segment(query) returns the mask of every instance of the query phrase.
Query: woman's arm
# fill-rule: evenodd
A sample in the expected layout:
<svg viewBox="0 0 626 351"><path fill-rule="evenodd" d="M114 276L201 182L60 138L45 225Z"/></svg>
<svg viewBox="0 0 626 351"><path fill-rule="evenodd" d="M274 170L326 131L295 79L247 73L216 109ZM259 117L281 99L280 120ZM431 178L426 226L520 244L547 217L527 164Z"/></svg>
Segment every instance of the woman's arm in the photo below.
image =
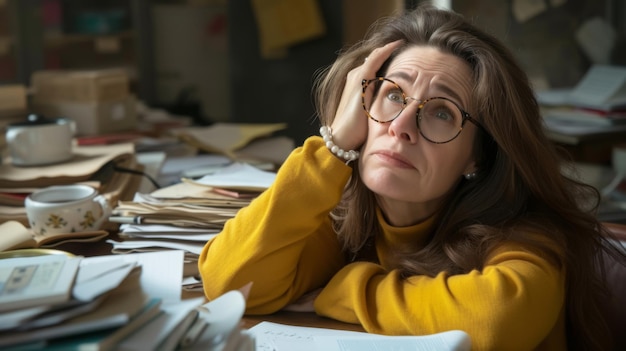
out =
<svg viewBox="0 0 626 351"><path fill-rule="evenodd" d="M225 224L224 230L205 246L199 260L199 269L202 277L205 293L208 298L214 298L230 290L240 288L249 282L253 283L247 303L247 313L273 313L307 292L324 285L344 264L340 245L331 227L329 213L336 205L351 174L351 169L329 152L321 138L313 137L308 139L302 147L295 150L281 167L272 186Z"/></svg>
<svg viewBox="0 0 626 351"><path fill-rule="evenodd" d="M469 332L474 349L506 350L517 349L534 349L550 332L560 318L564 307L564 274L544 259L528 251L518 248L508 248L492 256L487 265L482 271L475 270L467 274L451 276L441 273L435 277L413 276L405 280L401 279L397 271L388 272L378 265L366 262L359 262L348 265L335 275L315 301L316 312L321 315L347 322L361 324L369 332L396 335L400 334L421 335L456 329Z"/></svg>

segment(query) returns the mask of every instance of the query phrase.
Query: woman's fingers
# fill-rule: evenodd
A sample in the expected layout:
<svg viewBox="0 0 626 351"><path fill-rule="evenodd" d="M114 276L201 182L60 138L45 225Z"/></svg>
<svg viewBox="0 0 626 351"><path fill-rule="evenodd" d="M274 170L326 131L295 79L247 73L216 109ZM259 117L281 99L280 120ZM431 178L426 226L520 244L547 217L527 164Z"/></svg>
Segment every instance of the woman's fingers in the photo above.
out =
<svg viewBox="0 0 626 351"><path fill-rule="evenodd" d="M362 66L363 67L365 76L361 77L362 79L373 78L381 67L385 62L398 47L401 46L404 41L402 39L397 41L391 42L381 47L374 49L366 58Z"/></svg>
<svg viewBox="0 0 626 351"><path fill-rule="evenodd" d="M348 73L346 83L342 95L340 103L331 127L333 136L334 143L344 150L358 150L365 140L367 135L367 120L362 104L362 80L367 79L374 78L377 72L394 51L401 45L403 41L395 41L373 50L367 57L363 64L355 68Z"/></svg>

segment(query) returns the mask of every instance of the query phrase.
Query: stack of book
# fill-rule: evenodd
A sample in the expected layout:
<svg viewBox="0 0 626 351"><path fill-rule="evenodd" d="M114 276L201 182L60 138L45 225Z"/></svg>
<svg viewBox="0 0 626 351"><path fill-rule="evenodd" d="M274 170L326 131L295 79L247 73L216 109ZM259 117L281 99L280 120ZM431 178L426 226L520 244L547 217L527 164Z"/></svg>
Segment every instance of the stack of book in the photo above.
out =
<svg viewBox="0 0 626 351"><path fill-rule="evenodd" d="M208 241L220 232L227 220L232 219L242 207L246 206L273 183L276 173L268 171L264 171L245 163L233 163L195 180L185 179L181 182L155 191L149 194L137 193L132 201L120 201L113 211L110 221L121 223L118 235L122 241L108 240L113 245L112 253L145 252L163 250L183 250L185 254L185 264L184 275L188 277L197 276L197 261L203 247ZM187 289L200 286L199 282L191 280Z"/></svg>

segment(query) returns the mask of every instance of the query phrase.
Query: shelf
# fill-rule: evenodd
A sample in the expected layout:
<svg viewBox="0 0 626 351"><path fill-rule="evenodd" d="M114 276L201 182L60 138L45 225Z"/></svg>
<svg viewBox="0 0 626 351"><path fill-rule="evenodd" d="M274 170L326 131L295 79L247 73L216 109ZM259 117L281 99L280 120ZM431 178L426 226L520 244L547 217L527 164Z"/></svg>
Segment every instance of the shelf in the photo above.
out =
<svg viewBox="0 0 626 351"><path fill-rule="evenodd" d="M29 85L32 72L48 69L78 69L125 68L132 73L133 89L138 98L150 104L155 98L154 69L152 35L152 6L150 0L0 0L0 14L4 13L11 20L4 23L0 21L0 60L0 65L0 81ZM77 16L94 13L111 11L118 8L122 8L124 20L107 30L99 30L101 27L90 27L90 21L75 23ZM1 40L7 35L13 38L8 43ZM11 54L15 56L11 64L6 58ZM93 19L97 25L98 17ZM86 20L92 19L88 15ZM2 7L3 2L7 7Z"/></svg>

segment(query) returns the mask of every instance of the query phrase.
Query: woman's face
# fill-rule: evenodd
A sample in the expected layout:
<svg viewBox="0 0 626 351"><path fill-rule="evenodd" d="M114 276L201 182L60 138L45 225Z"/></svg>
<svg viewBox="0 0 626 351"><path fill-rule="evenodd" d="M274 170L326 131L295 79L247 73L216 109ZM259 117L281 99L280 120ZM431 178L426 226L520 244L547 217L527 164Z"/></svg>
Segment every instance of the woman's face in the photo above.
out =
<svg viewBox="0 0 626 351"><path fill-rule="evenodd" d="M418 102L409 99L408 105L396 119L389 123L378 123L368 118L368 135L359 160L360 175L365 185L377 195L378 203L390 224L398 226L407 226L417 223L433 214L466 173L470 173L476 171L472 150L477 126L467 121L458 137L447 143L437 144L428 141L420 133L416 119ZM392 60L385 76L398 84L406 95L421 101L434 97L444 97L453 101L466 112L471 100L472 74L469 65L457 57L426 46L413 46L406 49Z"/></svg>

